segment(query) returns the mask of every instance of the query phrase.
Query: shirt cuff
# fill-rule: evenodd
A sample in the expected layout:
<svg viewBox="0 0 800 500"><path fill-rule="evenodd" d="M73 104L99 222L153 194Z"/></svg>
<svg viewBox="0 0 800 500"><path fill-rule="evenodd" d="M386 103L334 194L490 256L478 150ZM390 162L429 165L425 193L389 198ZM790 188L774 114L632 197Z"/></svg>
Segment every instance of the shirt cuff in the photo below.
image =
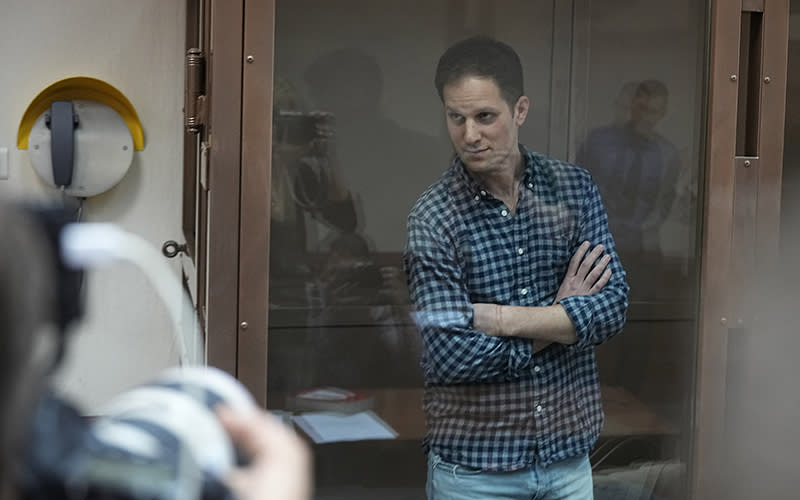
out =
<svg viewBox="0 0 800 500"><path fill-rule="evenodd" d="M593 344L590 334L593 320L593 309L591 301L588 296L572 296L560 300L558 303L562 305L573 324L575 329L577 340L571 347L580 349L588 347Z"/></svg>
<svg viewBox="0 0 800 500"><path fill-rule="evenodd" d="M533 350L532 341L520 338L508 338L507 341L512 343L509 350L508 380L514 380L520 377L521 372L529 366L531 362Z"/></svg>

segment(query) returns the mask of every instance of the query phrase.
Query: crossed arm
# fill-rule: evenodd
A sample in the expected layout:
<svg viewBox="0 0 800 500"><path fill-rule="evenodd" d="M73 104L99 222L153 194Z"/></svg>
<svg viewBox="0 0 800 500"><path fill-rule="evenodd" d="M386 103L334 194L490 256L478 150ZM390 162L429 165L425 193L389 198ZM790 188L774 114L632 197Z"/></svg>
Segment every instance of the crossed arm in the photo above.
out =
<svg viewBox="0 0 800 500"><path fill-rule="evenodd" d="M552 343L573 344L577 341L575 326L563 306L558 302L565 297L591 295L601 291L611 278L612 272L607 266L611 259L610 255L604 254L605 248L602 244L596 246L586 255L591 245L586 240L578 249L571 259L566 275L560 286L553 304L549 306L539 307L514 306L480 303L473 304L474 328L491 336L504 337L520 337L541 341L534 343L534 352L538 352Z"/></svg>
<svg viewBox="0 0 800 500"><path fill-rule="evenodd" d="M457 237L448 222L413 213L409 217L409 230L404 262L412 300L415 306L415 319L424 344L422 364L428 384L488 383L516 379L530 364L532 354L555 342L581 349L602 343L621 330L625 322L628 289L623 268L609 247L613 245L600 195L594 185L589 185L576 230L583 240L602 245L585 256L591 244L584 242L572 258L553 303L543 307L521 307L491 304L473 304L465 284L465 271L458 255ZM595 260L607 250L610 257Z"/></svg>

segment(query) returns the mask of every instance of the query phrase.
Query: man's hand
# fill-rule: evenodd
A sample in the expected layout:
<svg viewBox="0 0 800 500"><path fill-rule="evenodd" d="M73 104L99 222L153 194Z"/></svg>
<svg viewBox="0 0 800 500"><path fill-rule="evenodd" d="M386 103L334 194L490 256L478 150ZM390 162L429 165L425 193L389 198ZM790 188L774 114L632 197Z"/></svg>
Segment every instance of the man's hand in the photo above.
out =
<svg viewBox="0 0 800 500"><path fill-rule="evenodd" d="M244 414L223 407L217 410L218 417L234 443L251 460L246 467L233 469L226 478L226 482L240 500L307 500L311 498L312 478L310 453L306 444L277 419L263 411L259 410Z"/></svg>
<svg viewBox="0 0 800 500"><path fill-rule="evenodd" d="M597 293L608 283L612 273L607 267L612 257L607 254L597 261L606 249L602 244L594 247L590 253L586 255L590 245L589 241L584 241L570 260L567 272L556 295L554 304L567 297L589 295Z"/></svg>

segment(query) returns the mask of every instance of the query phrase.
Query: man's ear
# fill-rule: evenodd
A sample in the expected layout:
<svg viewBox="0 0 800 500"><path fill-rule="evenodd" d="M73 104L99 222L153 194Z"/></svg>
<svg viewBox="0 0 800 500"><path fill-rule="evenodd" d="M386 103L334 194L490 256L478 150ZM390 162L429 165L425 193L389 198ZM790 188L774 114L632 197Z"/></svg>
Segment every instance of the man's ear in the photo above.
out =
<svg viewBox="0 0 800 500"><path fill-rule="evenodd" d="M528 111L530 106L530 102L527 96L524 95L519 98L514 107L514 120L517 126L523 125L527 117Z"/></svg>

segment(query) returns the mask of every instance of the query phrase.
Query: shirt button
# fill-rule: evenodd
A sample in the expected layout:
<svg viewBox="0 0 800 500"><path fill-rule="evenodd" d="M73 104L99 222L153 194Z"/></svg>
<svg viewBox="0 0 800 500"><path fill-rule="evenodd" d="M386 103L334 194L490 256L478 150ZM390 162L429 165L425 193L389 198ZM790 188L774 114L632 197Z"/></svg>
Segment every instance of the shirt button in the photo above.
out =
<svg viewBox="0 0 800 500"><path fill-rule="evenodd" d="M526 288L524 288L520 290L521 295L527 295L528 291L528 289Z"/></svg>
<svg viewBox="0 0 800 500"><path fill-rule="evenodd" d="M544 408L540 405L537 405L536 408L536 412L541 412L543 409Z"/></svg>
<svg viewBox="0 0 800 500"><path fill-rule="evenodd" d="M479 195L475 195L474 199L477 201L479 201L480 200L480 196Z"/></svg>
<svg viewBox="0 0 800 500"><path fill-rule="evenodd" d="M538 373L541 372L541 367L537 365L538 366L534 366L534 372Z"/></svg>
<svg viewBox="0 0 800 500"><path fill-rule="evenodd" d="M486 194L487 194L485 190L481 190L480 193L481 196L486 196Z"/></svg>
<svg viewBox="0 0 800 500"><path fill-rule="evenodd" d="M533 187L533 183L528 183L528 188L532 189Z"/></svg>
<svg viewBox="0 0 800 500"><path fill-rule="evenodd" d="M504 209L504 210L501 211L501 215L504 217L508 215L508 211Z"/></svg>
<svg viewBox="0 0 800 500"><path fill-rule="evenodd" d="M519 247L518 252L519 255L523 255L524 253L524 249Z"/></svg>

